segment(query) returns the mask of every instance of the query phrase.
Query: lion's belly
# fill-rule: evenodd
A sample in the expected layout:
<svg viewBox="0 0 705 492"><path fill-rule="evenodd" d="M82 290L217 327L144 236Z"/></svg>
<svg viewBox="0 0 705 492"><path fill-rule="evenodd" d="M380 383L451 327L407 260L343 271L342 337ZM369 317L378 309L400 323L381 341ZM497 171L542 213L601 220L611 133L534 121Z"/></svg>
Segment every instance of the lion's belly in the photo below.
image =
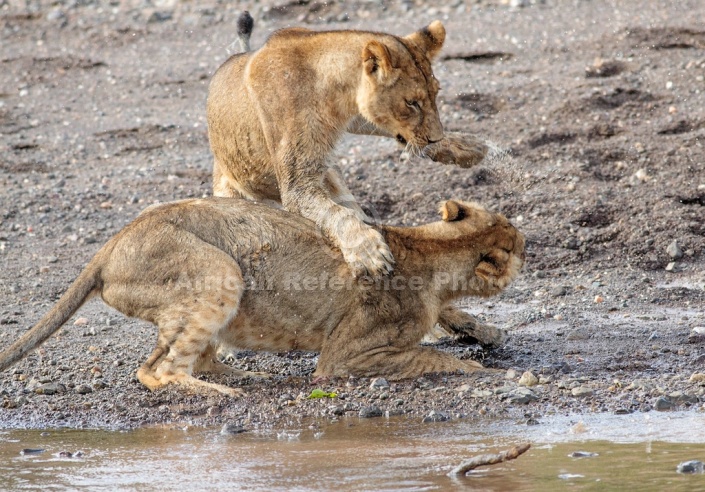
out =
<svg viewBox="0 0 705 492"><path fill-rule="evenodd" d="M244 349L270 351L309 350L320 351L325 337L339 321L336 317L336 310L332 305L337 299L328 298L316 303L309 292L302 294L296 291L284 292L267 292L250 290L243 297L236 317L227 329L227 343Z"/></svg>

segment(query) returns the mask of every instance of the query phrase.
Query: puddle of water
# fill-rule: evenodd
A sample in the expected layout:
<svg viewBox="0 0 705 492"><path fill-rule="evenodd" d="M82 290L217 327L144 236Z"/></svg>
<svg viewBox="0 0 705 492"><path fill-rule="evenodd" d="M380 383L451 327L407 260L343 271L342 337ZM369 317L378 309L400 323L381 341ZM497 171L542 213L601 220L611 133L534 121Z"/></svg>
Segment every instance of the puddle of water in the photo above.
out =
<svg viewBox="0 0 705 492"><path fill-rule="evenodd" d="M675 472L678 463L693 459L705 460L705 414L687 413L586 416L577 427L577 417L554 417L533 427L511 422L462 421L429 424L403 419L348 419L316 429L290 429L286 431L256 431L230 436L220 435L218 429L189 428L185 430L154 428L125 432L78 430L28 431L0 431L0 489L105 490L146 489L173 490L234 489L278 491L317 490L498 490L631 490L705 490L705 475L682 475ZM504 448L526 441L532 442L532 449L515 461L480 469L468 477L452 478L446 474L456 465L472 456ZM599 454L594 458L572 458L567 455L578 450ZM24 456L19 453L26 448L45 448L45 453ZM60 458L61 451L74 452L83 450L83 458Z"/></svg>

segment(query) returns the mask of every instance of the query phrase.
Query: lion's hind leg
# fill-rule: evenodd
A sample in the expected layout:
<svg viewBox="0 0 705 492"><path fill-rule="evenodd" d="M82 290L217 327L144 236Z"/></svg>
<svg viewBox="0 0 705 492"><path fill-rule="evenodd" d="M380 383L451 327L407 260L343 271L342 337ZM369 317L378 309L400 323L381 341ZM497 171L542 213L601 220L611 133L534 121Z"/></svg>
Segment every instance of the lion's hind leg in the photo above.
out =
<svg viewBox="0 0 705 492"><path fill-rule="evenodd" d="M232 257L215 247L191 236L182 238L183 249L177 253L187 253L186 261L179 263L179 268L189 279L188 283L180 283L158 288L159 276L156 272L148 271L143 274L152 281L150 288L139 290L139 285L120 286L107 294L115 301L131 301L131 305L139 304L138 308L150 314L149 318L157 325L159 331L157 347L137 373L138 379L152 391L167 385L175 385L194 393L208 393L217 392L230 396L239 396L243 391L228 386L206 382L193 377L194 370L206 368L215 371L221 367L208 363L211 347L218 342L222 331L226 330L236 316L245 286L241 270Z"/></svg>

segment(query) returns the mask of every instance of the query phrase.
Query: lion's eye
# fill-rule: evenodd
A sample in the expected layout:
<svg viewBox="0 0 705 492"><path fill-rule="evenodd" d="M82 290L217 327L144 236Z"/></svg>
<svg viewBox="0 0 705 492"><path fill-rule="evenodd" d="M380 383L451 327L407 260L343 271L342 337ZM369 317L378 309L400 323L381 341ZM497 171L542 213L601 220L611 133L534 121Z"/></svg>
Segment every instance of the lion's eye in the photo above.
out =
<svg viewBox="0 0 705 492"><path fill-rule="evenodd" d="M421 109L420 105L417 100L407 101L409 100L405 101L407 106L416 110L416 111L420 111Z"/></svg>

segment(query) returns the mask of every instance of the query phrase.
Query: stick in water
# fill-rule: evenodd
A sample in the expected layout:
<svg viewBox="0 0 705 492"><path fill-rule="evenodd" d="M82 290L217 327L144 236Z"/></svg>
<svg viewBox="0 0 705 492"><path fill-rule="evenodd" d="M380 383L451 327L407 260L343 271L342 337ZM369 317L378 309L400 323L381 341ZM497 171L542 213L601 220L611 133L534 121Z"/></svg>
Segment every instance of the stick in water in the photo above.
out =
<svg viewBox="0 0 705 492"><path fill-rule="evenodd" d="M530 443L525 443L495 454L488 454L476 456L462 463L453 469L450 473L451 476L465 475L469 471L481 466L492 465L515 459L519 456L527 451L530 447Z"/></svg>

